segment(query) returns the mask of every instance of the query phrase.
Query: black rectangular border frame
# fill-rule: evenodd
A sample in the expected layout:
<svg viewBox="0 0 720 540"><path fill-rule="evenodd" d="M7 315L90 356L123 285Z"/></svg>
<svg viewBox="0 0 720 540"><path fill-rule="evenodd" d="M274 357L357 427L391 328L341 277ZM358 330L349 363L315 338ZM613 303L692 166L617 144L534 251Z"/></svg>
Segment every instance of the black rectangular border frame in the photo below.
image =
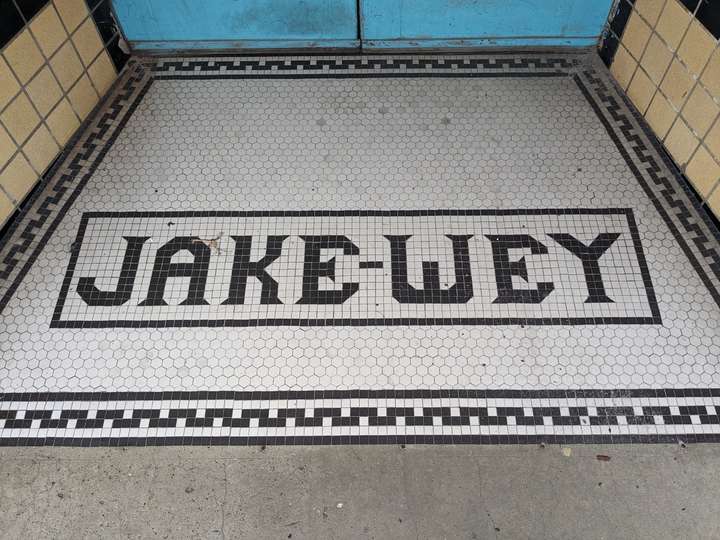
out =
<svg viewBox="0 0 720 540"><path fill-rule="evenodd" d="M429 326L452 325L492 326L507 325L579 325L620 324L663 324L632 208L550 208L546 209L459 209L437 210L308 210L282 211L177 211L129 212L89 212L83 213L52 319L50 328L141 328L198 327L337 326ZM622 215L626 218L651 313L651 317L569 317L521 318L375 318L310 319L290 318L252 319L229 319L113 320L62 320L61 317L89 220L94 219L234 217L239 218L288 217L406 217L429 216L540 216L545 215L561 216L570 215Z"/></svg>

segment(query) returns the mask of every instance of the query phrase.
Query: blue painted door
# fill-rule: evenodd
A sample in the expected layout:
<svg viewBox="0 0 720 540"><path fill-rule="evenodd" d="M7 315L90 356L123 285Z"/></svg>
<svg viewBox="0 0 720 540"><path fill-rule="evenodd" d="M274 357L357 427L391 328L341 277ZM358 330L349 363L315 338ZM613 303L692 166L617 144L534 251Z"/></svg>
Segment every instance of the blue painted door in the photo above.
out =
<svg viewBox="0 0 720 540"><path fill-rule="evenodd" d="M176 50L223 50L281 48L354 48L359 46L357 21L358 17L356 0L113 0L115 11L125 36L135 50L143 51Z"/></svg>
<svg viewBox="0 0 720 540"><path fill-rule="evenodd" d="M402 48L424 48L514 46L588 46L596 44L608 15L613 0L361 0L361 35L364 49Z"/></svg>
<svg viewBox="0 0 720 540"><path fill-rule="evenodd" d="M112 0L124 34L135 50L223 50L288 48L358 48L361 44L364 49L514 46L590 46L597 42L613 0Z"/></svg>

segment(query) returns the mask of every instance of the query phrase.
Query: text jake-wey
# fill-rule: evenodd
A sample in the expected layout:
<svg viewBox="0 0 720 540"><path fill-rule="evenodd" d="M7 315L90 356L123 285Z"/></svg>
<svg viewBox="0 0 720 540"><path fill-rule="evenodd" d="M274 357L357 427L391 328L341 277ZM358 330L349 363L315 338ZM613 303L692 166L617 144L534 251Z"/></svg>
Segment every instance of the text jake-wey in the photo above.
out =
<svg viewBox="0 0 720 540"><path fill-rule="evenodd" d="M439 262L422 260L423 287L419 288L410 284L408 278L408 245L411 235L387 235L391 256L392 297L398 302L405 304L460 304L468 302L474 295L469 245L472 235L446 235L453 249L455 283L443 289L440 281ZM172 278L189 278L188 293L180 305L206 305L205 292L212 249L195 236L177 236L157 250L146 298L140 302L140 306L167 306L164 298L167 281ZM528 249L532 255L543 255L549 252L544 244L527 234L510 235L485 235L491 247L497 292L496 304L522 303L539 304L556 288L553 282L538 282L534 288L515 288L512 281L515 276L528 282L528 271L525 256L511 261L511 249ZM360 250L348 237L340 235L300 236L304 243L304 255L302 281L302 295L296 304L341 304L358 292L360 282L344 282L339 289L324 289L320 287L320 277L336 281L336 259L323 260L323 250L340 250L346 255L359 255ZM228 296L222 303L226 305L244 305L248 279L257 279L261 285L260 304L283 304L278 295L278 283L268 271L268 267L281 256L286 236L267 236L264 257L251 261L252 236L231 236L235 246ZM149 237L123 236L126 246L116 290L102 291L95 285L96 277L80 277L76 291L89 306L120 306L129 301L132 295L142 250ZM585 303L613 303L606 293L599 264L599 260L621 234L615 233L601 233L587 245L569 234L559 233L547 235L581 261L588 293ZM172 257L181 251L191 254L192 262L172 262Z"/></svg>

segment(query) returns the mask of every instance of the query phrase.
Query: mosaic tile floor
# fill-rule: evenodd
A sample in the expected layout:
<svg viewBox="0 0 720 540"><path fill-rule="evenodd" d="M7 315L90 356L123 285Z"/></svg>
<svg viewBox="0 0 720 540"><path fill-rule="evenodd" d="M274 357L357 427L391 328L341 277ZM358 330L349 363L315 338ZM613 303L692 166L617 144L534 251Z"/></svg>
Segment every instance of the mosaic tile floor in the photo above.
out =
<svg viewBox="0 0 720 540"><path fill-rule="evenodd" d="M718 234L594 56L566 55L495 55L161 59L148 63L133 61L111 96L3 238L0 256L0 445L44 445L636 442L720 440L720 257Z"/></svg>

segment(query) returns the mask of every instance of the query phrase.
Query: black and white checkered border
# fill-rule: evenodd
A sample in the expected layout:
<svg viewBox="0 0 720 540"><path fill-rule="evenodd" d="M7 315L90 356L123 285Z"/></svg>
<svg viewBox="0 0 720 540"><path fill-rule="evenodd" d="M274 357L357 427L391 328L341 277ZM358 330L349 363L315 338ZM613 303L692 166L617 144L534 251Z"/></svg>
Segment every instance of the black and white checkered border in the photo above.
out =
<svg viewBox="0 0 720 540"><path fill-rule="evenodd" d="M472 390L438 391L423 390L302 392L200 392L32 394L0 395L0 446L35 445L90 446L203 444L248 445L280 444L467 443L534 443L712 442L720 441L720 390L687 390L573 391L484 391Z"/></svg>

